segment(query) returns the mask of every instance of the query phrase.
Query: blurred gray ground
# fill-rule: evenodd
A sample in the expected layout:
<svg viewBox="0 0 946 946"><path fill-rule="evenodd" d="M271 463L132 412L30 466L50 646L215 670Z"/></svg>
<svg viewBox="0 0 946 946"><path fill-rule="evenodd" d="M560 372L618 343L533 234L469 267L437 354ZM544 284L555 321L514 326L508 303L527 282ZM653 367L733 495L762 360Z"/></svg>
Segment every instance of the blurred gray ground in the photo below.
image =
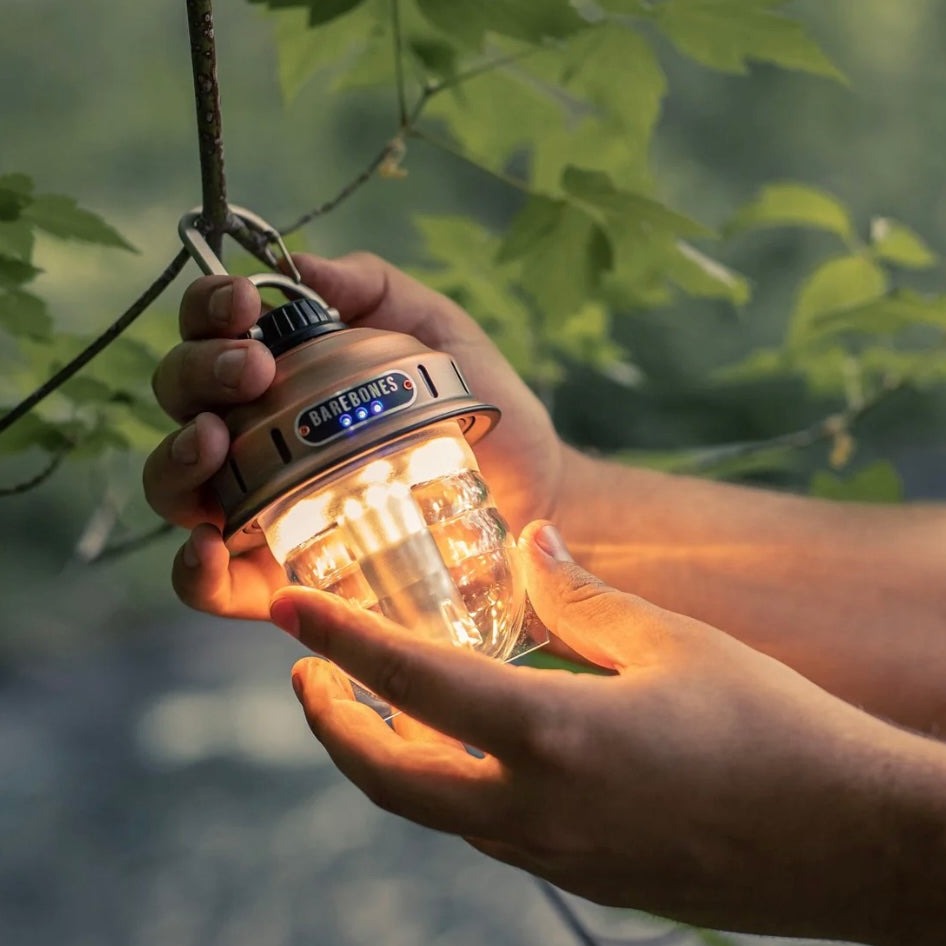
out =
<svg viewBox="0 0 946 946"><path fill-rule="evenodd" d="M79 656L36 658L6 669L0 688L0 938L4 946L426 946L571 946L575 941L527 875L484 858L458 840L421 829L376 809L338 774L307 728L288 684L288 668L299 654L297 646L272 628L187 615ZM592 930L637 938L670 925L576 902ZM744 937L739 942L772 942Z"/></svg>

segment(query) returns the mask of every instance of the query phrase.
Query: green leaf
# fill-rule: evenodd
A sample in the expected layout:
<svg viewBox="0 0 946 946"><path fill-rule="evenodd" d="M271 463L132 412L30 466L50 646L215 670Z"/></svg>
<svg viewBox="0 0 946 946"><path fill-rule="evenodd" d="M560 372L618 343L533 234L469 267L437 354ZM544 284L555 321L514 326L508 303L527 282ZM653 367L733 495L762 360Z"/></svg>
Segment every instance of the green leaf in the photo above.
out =
<svg viewBox="0 0 946 946"><path fill-rule="evenodd" d="M649 9L645 0L599 0L600 4L604 9L621 14L644 17L649 16Z"/></svg>
<svg viewBox="0 0 946 946"><path fill-rule="evenodd" d="M717 369L712 375L715 380L732 383L750 382L787 374L793 369L789 354L780 349L768 348L756 348L743 361Z"/></svg>
<svg viewBox="0 0 946 946"><path fill-rule="evenodd" d="M934 385L941 386L946 380L946 363L940 350L934 348L917 351L903 351L895 349L888 345L884 345L868 349L860 353L857 360L862 371L881 380L896 378L902 379L914 385Z"/></svg>
<svg viewBox="0 0 946 946"><path fill-rule="evenodd" d="M788 470L797 465L799 461L797 450L765 441L736 443L664 451L625 450L618 453L613 457L623 463L683 475L696 475L718 479L733 479L761 473L769 473Z"/></svg>
<svg viewBox="0 0 946 946"><path fill-rule="evenodd" d="M23 217L28 219L36 226L57 237L124 249L134 252L138 252L120 234L96 214L78 207L74 199L63 195L42 195L37 197L23 211Z"/></svg>
<svg viewBox="0 0 946 946"><path fill-rule="evenodd" d="M496 258L499 241L495 234L470 218L455 216L414 216L414 222L423 237L427 254L436 262L435 269L424 268L415 272L424 282L458 302L484 327L516 371L528 380L535 380L537 368L534 340L531 331L531 312L521 293L516 290L509 272L512 267L497 265Z"/></svg>
<svg viewBox="0 0 946 946"><path fill-rule="evenodd" d="M25 261L0 254L0 289L15 289L36 277L42 270Z"/></svg>
<svg viewBox="0 0 946 946"><path fill-rule="evenodd" d="M852 476L843 478L829 471L819 471L812 478L809 491L813 496L838 501L873 502L878 503L895 503L903 501L903 489L901 479L895 467L887 461L878 461L858 471Z"/></svg>
<svg viewBox="0 0 946 946"><path fill-rule="evenodd" d="M496 68L431 99L424 115L444 122L464 153L475 163L496 171L504 171L512 157L534 149L540 160L547 151L546 139L556 143L568 117L567 107L550 86L545 86L523 73ZM552 183L557 184L557 175Z"/></svg>
<svg viewBox="0 0 946 946"><path fill-rule="evenodd" d="M648 197L615 188L607 174L599 171L589 170L570 166L563 171L562 184L566 192L598 213L603 219L614 218L624 227L630 228L646 239L661 235L708 236L711 232L702 225Z"/></svg>
<svg viewBox="0 0 946 946"><path fill-rule="evenodd" d="M690 244L681 240L676 243L677 253L666 257L664 264L664 271L669 279L687 294L698 297L727 299L737 306L742 306L749 300L751 293L749 284L746 278L705 254Z"/></svg>
<svg viewBox="0 0 946 946"><path fill-rule="evenodd" d="M854 235L854 228L849 215L844 206L831 195L810 186L791 182L769 184L748 204L737 213L725 228L728 233L735 233L764 228L794 226L820 229L835 233L848 243Z"/></svg>
<svg viewBox="0 0 946 946"><path fill-rule="evenodd" d="M611 245L606 232L587 212L564 201L538 196L531 199L513 222L497 257L499 262L522 260L521 279L522 285L535 301L548 324L556 325L580 308L599 285L602 276L613 264Z"/></svg>
<svg viewBox="0 0 946 946"><path fill-rule="evenodd" d="M834 258L821 265L807 278L800 289L789 327L789 342L793 345L802 344L807 341L812 324L820 318L874 301L883 296L887 289L887 279L882 269L874 262L863 255Z"/></svg>
<svg viewBox="0 0 946 946"><path fill-rule="evenodd" d="M31 261L34 242L33 227L26 221L18 219L13 221L0 220L0 256L7 256L27 263Z"/></svg>
<svg viewBox="0 0 946 946"><path fill-rule="evenodd" d="M589 301L563 321L557 328L550 340L550 346L570 361L580 363L598 372L616 383L626 387L637 387L643 382L643 376L639 368L632 364L626 351L612 339L610 311L603 305L594 301Z"/></svg>
<svg viewBox="0 0 946 946"><path fill-rule="evenodd" d="M278 10L294 8L304 8L307 12L309 26L314 26L328 22L348 12L361 4L365 0L249 0L249 2L257 5L262 4L274 10Z"/></svg>
<svg viewBox="0 0 946 946"><path fill-rule="evenodd" d="M425 73L438 79L449 79L457 74L458 49L446 42L431 38L418 37L408 39L406 45L421 66Z"/></svg>
<svg viewBox="0 0 946 946"><path fill-rule="evenodd" d="M0 175L0 221L12 221L18 218L23 208L28 205L31 199L33 184L31 179L24 174L14 173L10 174Z"/></svg>
<svg viewBox="0 0 946 946"><path fill-rule="evenodd" d="M280 10L274 15L279 82L284 102L291 102L309 79L317 73L330 75L328 84L331 89L354 85L361 85L392 80L393 68L390 39L385 32L386 5L371 0L355 7L347 14L313 28L309 26L306 13L299 9Z"/></svg>
<svg viewBox="0 0 946 946"><path fill-rule="evenodd" d="M887 262L908 268L921 269L932 267L938 262L937 256L915 232L906 226L888 218L874 218L871 227L871 242L877 256Z"/></svg>
<svg viewBox="0 0 946 946"><path fill-rule="evenodd" d="M60 387L60 392L66 397L78 404L98 404L107 403L113 399L116 393L111 386L99 380L82 375L71 378Z"/></svg>
<svg viewBox="0 0 946 946"><path fill-rule="evenodd" d="M567 0L443 0L418 0L418 6L429 21L448 35L452 35L473 46L481 47L485 33L490 32L536 44L547 38L562 38L582 29L586 24Z"/></svg>
<svg viewBox="0 0 946 946"><path fill-rule="evenodd" d="M175 427L175 423L157 404L153 399L133 398L127 405L127 412L135 421L149 430L152 436L152 445L154 442L153 433L157 432L162 435L170 433Z"/></svg>
<svg viewBox="0 0 946 946"><path fill-rule="evenodd" d="M108 384L113 394L116 389L150 391L151 378L160 357L149 346L125 334L115 339L94 360L84 371L84 375L92 377Z"/></svg>
<svg viewBox="0 0 946 946"><path fill-rule="evenodd" d="M51 336L52 321L42 300L33 294L20 290L0 292L0 326L13 337L26 337L38 340L47 340Z"/></svg>
<svg viewBox="0 0 946 946"><path fill-rule="evenodd" d="M650 17L683 54L707 66L727 73L745 74L749 60L769 62L788 69L801 71L845 82L845 76L827 57L817 44L808 37L801 24L773 10L784 5L785 0L666 0L651 9Z"/></svg>
<svg viewBox="0 0 946 946"><path fill-rule="evenodd" d="M537 188L558 187L565 165L572 165L607 172L631 187L650 181L649 158L651 141L666 91L666 78L650 43L638 33L620 24L604 21L570 38L564 50L551 60L555 68L550 70L549 81L561 82L569 94L577 99L570 119L547 129L535 150L533 179ZM524 67L530 70L535 63L527 59Z"/></svg>
<svg viewBox="0 0 946 946"><path fill-rule="evenodd" d="M0 434L0 454L10 454L23 451L33 447L37 447L53 452L63 449L71 442L71 435L66 433L67 427L46 421L35 412L31 412L20 418L17 422ZM0 408L0 417L4 416L13 405Z"/></svg>
<svg viewBox="0 0 946 946"><path fill-rule="evenodd" d="M533 196L514 219L512 224L507 232L497 256L498 262L506 262L520 258L528 253L536 242L546 238L558 226L564 206L564 202L543 196Z"/></svg>
<svg viewBox="0 0 946 946"><path fill-rule="evenodd" d="M808 330L811 337L831 336L844 332L856 332L877 335L893 335L907 328L918 325L932 326L946 331L946 296L925 296L910 290L898 290L858 306L813 318Z"/></svg>
<svg viewBox="0 0 946 946"><path fill-rule="evenodd" d="M77 446L72 452L72 456L77 459L93 458L99 456L112 447L120 451L126 451L130 445L127 437L115 426L108 423L104 418L100 418L95 428L81 435L77 440Z"/></svg>

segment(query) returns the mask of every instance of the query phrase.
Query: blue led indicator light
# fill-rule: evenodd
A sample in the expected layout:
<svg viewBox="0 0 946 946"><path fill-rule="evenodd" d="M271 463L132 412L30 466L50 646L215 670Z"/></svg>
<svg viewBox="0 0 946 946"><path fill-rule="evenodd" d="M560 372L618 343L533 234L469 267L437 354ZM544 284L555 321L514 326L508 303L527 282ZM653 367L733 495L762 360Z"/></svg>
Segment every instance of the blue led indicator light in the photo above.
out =
<svg viewBox="0 0 946 946"><path fill-rule="evenodd" d="M351 426L353 422L351 416L347 414L344 414L339 417L339 423L343 428L347 428Z"/></svg>
<svg viewBox="0 0 946 946"><path fill-rule="evenodd" d="M373 414L379 414L383 409L382 403L378 400L373 400L370 405L370 409Z"/></svg>
<svg viewBox="0 0 946 946"><path fill-rule="evenodd" d="M355 412L355 416L359 421L363 421L368 417L368 413L367 409L363 407L359 407Z"/></svg>

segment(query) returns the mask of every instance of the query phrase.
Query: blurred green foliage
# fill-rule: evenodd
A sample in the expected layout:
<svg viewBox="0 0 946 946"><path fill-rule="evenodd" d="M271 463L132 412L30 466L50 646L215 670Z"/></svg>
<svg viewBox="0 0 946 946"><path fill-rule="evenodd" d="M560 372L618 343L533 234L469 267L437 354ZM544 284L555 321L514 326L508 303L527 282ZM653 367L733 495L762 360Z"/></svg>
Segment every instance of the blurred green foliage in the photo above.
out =
<svg viewBox="0 0 946 946"><path fill-rule="evenodd" d="M408 268L470 309L547 403L566 439L628 460L859 499L885 500L929 490L927 475L944 412L941 346L946 319L939 248L944 246L938 158L946 129L937 96L946 76L936 45L946 14L929 0L890 5L877 0L798 0L600 0L495 0L487 3L404 0L399 5L404 95L398 96L390 4L381 0L273 0L221 6L216 15L230 196L280 224L336 194L394 137L400 152L375 182L306 230L305 243L323 253L369 248ZM184 4L39 1L9 5L0 45L0 108L6 135L0 182L0 404L10 407L107 324L176 252L175 219L200 200ZM69 559L152 526L136 485L142 456L170 426L150 401L150 367L175 337L180 282L106 355L0 438L2 485L30 478L58 451L70 446L70 458L40 490L0 501L9 537L3 567L13 599L47 583ZM60 597L76 635L89 628L75 597L118 609L170 601L167 543L91 577L76 577ZM6 647L48 646L12 608ZM399 99L423 112L403 128ZM117 251L127 241L141 250L137 257Z"/></svg>

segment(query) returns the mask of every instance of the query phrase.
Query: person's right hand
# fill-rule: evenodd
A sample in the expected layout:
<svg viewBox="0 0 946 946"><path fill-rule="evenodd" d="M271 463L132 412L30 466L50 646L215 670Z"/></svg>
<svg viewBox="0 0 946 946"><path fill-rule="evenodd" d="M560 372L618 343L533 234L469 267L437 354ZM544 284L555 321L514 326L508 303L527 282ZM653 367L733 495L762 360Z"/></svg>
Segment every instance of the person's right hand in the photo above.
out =
<svg viewBox="0 0 946 946"><path fill-rule="evenodd" d="M171 417L185 426L158 445L146 462L143 478L146 497L154 510L165 519L193 531L175 558L171 580L180 598L194 608L228 616L268 619L270 595L287 580L265 547L232 559L221 538L222 512L207 482L225 461L230 437L221 416L229 407L256 399L269 387L275 374L275 360L261 343L242 337L261 314L259 293L248 279L216 276L199 278L185 291L180 310L181 343L169 352L155 371L154 389L158 402ZM567 455L545 410L475 321L453 302L371 254L354 254L334 261L301 254L294 258L305 282L319 291L350 326L386 329L409 333L433 349L448 352L456 359L476 396L503 409L502 423L475 447L478 461L500 509L516 535L530 519L554 518Z"/></svg>

